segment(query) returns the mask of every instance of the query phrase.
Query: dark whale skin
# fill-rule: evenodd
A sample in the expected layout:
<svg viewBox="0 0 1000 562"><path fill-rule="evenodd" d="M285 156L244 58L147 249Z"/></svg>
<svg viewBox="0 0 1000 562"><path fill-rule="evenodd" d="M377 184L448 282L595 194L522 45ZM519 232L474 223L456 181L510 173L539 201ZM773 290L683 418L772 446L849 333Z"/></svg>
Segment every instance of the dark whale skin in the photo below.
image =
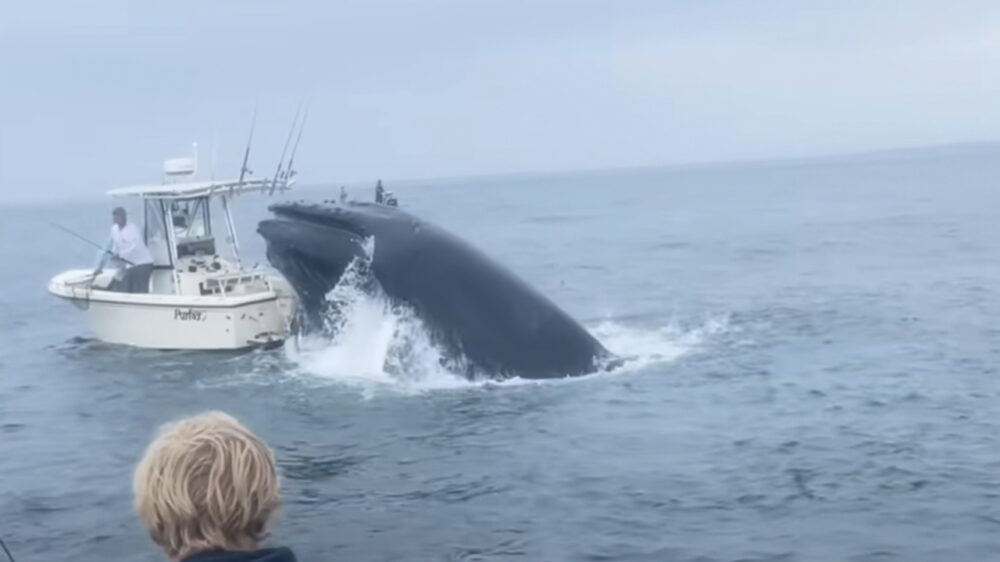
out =
<svg viewBox="0 0 1000 562"><path fill-rule="evenodd" d="M590 374L614 365L619 360L583 327L559 307L505 267L455 235L396 207L364 202L334 204L280 203L269 207L275 218L260 221L257 231L266 240L268 261L290 281L308 313L320 309L325 295L335 285L354 258L365 256L365 239L374 238L374 249L369 270L387 296L410 306L430 330L436 343L471 363L469 375L482 374L495 378L519 377L529 379L555 378Z"/></svg>

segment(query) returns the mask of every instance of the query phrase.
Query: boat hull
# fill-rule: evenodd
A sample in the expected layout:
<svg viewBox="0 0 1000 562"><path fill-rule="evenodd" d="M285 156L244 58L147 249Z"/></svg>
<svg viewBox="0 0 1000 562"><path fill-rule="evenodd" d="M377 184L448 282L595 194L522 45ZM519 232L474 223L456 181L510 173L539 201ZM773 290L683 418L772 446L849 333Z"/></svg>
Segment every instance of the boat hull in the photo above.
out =
<svg viewBox="0 0 1000 562"><path fill-rule="evenodd" d="M83 312L95 337L103 342L150 349L171 350L234 350L278 344L288 337L291 306L288 297L272 290L248 295L230 296L182 296L155 294L133 294L90 289L86 286L55 278L49 285L49 293L68 301Z"/></svg>

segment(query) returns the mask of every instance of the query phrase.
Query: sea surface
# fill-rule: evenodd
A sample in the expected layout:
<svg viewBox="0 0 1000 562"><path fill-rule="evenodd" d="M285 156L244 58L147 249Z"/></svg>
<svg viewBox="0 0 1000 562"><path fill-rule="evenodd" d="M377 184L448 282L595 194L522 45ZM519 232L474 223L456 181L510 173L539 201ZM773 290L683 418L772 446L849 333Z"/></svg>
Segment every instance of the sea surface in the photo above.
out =
<svg viewBox="0 0 1000 562"><path fill-rule="evenodd" d="M302 560L399 561L960 561L1000 560L1000 147L987 146L811 160L385 184L406 208L464 237L529 281L593 331L611 350L634 359L616 372L568 380L470 383L440 368L418 318L393 312L375 299L357 298L345 331L334 339L242 354L142 351L93 342L80 310L45 293L46 280L62 269L93 265L95 250L48 223L52 222L103 242L114 203L98 187L94 202L1 208L0 220L0 534L17 560L162 561L131 512L131 470L160 423L215 408L237 416L274 446L280 466L284 503L271 542L291 545ZM271 199L256 194L239 200L237 219L246 260L264 262L262 239L253 231ZM337 198L339 184L282 196L308 199ZM347 186L350 197L372 199L373 182Z"/></svg>

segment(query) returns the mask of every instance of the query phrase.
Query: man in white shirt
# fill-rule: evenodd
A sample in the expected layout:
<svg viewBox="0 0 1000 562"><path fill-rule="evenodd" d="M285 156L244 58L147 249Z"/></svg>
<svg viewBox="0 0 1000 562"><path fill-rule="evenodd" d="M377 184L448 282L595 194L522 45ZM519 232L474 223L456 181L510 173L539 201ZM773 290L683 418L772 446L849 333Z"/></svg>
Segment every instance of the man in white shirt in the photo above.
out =
<svg viewBox="0 0 1000 562"><path fill-rule="evenodd" d="M113 290L134 293L147 293L149 289L149 281L153 268L153 256L144 243L142 233L136 225L128 222L125 210L121 207L117 207L112 212L113 224L111 228L111 251L114 258L126 261L127 268L121 280L114 284Z"/></svg>

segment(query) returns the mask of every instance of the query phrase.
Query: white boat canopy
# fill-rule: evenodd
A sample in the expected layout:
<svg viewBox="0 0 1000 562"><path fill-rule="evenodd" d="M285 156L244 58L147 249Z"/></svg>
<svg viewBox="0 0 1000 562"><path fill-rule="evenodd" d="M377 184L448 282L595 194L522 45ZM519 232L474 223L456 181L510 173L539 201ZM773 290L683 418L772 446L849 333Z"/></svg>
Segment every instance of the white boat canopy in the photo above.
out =
<svg viewBox="0 0 1000 562"><path fill-rule="evenodd" d="M273 179L231 179L180 183L139 185L113 189L107 192L110 197L137 197L145 199L187 199L220 195L234 195L242 193L261 191L273 192L289 190L294 181L287 181L279 179L276 183Z"/></svg>

